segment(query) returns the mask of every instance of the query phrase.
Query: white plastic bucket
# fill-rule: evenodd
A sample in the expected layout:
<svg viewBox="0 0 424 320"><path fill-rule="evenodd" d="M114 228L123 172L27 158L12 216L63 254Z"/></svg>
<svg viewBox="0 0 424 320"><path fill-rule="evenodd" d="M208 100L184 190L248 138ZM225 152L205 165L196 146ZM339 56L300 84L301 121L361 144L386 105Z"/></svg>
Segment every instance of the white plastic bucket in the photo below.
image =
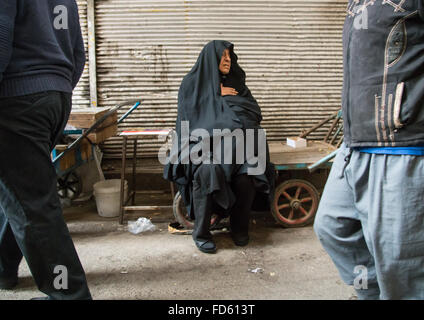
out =
<svg viewBox="0 0 424 320"><path fill-rule="evenodd" d="M119 216L120 206L120 199L121 179L109 179L111 180L106 180L95 183L93 187L96 203L98 214L103 217L115 217ZM128 197L128 183L126 180L124 183L124 201L126 201Z"/></svg>

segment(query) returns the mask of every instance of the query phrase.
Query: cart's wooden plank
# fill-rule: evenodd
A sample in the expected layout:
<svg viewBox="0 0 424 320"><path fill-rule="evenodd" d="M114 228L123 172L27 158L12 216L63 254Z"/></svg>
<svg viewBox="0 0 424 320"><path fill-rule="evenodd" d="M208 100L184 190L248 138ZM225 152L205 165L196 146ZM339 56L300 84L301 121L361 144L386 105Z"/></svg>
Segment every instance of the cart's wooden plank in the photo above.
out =
<svg viewBox="0 0 424 320"><path fill-rule="evenodd" d="M117 132L118 128L117 124L115 124L104 128L100 128L94 131L87 136L87 137L91 142L95 144L99 144L103 142L109 138L117 135ZM80 135L67 135L70 137L77 139ZM80 142L83 143L89 143L88 140L84 139Z"/></svg>
<svg viewBox="0 0 424 320"><path fill-rule="evenodd" d="M90 144L84 140L76 149L70 151L62 157L59 161L59 169L63 172L72 167L76 165L79 165L81 161L87 161L91 158L92 154L92 149ZM55 147L57 154L59 154L64 151L67 147L67 145L58 145Z"/></svg>
<svg viewBox="0 0 424 320"><path fill-rule="evenodd" d="M117 132L118 128L116 123L113 125L102 129L96 130L96 131L89 134L88 137L92 143L97 144L104 142L104 141L113 136L117 136Z"/></svg>
<svg viewBox="0 0 424 320"><path fill-rule="evenodd" d="M105 111L98 112L94 112L90 113L91 112L82 113L78 110L71 114L68 121L68 125L74 126L79 129L86 129L92 127L101 117L105 115L109 108L101 108ZM117 113L115 112L106 119L104 121L98 128L102 128L108 126L112 124L117 123Z"/></svg>
<svg viewBox="0 0 424 320"><path fill-rule="evenodd" d="M286 143L273 142L269 144L271 162L272 162L276 165L300 165L307 164L309 165L315 163L332 152L336 149L335 147L325 143L318 141L308 141L308 146L304 148L293 148L285 144Z"/></svg>
<svg viewBox="0 0 424 320"><path fill-rule="evenodd" d="M72 119L98 119L108 111L110 110L110 107L104 107L100 108L86 108L74 109L72 110L69 118Z"/></svg>

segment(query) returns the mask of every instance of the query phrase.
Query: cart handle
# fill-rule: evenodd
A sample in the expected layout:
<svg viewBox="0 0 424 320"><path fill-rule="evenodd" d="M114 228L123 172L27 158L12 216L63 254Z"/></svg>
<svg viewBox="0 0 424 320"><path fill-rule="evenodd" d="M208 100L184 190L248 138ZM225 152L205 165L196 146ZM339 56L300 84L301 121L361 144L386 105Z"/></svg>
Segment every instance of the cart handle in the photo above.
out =
<svg viewBox="0 0 424 320"><path fill-rule="evenodd" d="M133 107L129 110L119 119L117 123L119 124L123 121L141 104L139 100Z"/></svg>
<svg viewBox="0 0 424 320"><path fill-rule="evenodd" d="M311 173L315 171L319 167L323 164L329 161L334 158L337 154L339 150L340 149L337 149L330 154L313 164L309 166L308 167L308 168Z"/></svg>

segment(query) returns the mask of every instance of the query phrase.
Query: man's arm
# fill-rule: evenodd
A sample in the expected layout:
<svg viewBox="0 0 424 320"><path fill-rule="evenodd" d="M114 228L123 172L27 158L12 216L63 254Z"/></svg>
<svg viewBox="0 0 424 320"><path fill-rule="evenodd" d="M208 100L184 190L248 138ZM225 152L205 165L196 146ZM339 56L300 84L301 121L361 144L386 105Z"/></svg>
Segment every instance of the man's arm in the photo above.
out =
<svg viewBox="0 0 424 320"><path fill-rule="evenodd" d="M3 79L3 74L9 64L12 53L13 44L13 40L15 20L17 12L17 1L13 0L0 0L0 84Z"/></svg>

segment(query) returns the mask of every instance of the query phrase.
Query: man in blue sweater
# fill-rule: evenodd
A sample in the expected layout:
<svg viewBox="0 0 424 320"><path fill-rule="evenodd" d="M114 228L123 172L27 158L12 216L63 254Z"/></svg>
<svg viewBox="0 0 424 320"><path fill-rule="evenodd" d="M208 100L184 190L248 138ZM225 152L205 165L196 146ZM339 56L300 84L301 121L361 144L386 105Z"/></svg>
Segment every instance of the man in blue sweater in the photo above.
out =
<svg viewBox="0 0 424 320"><path fill-rule="evenodd" d="M75 0L0 0L0 289L12 289L17 285L19 264L24 256L40 291L46 294L48 299L91 299L84 271L63 218L59 199L56 188L56 174L50 155L67 122L71 108L72 91L80 79L85 63L85 52L79 22L78 9Z"/></svg>

